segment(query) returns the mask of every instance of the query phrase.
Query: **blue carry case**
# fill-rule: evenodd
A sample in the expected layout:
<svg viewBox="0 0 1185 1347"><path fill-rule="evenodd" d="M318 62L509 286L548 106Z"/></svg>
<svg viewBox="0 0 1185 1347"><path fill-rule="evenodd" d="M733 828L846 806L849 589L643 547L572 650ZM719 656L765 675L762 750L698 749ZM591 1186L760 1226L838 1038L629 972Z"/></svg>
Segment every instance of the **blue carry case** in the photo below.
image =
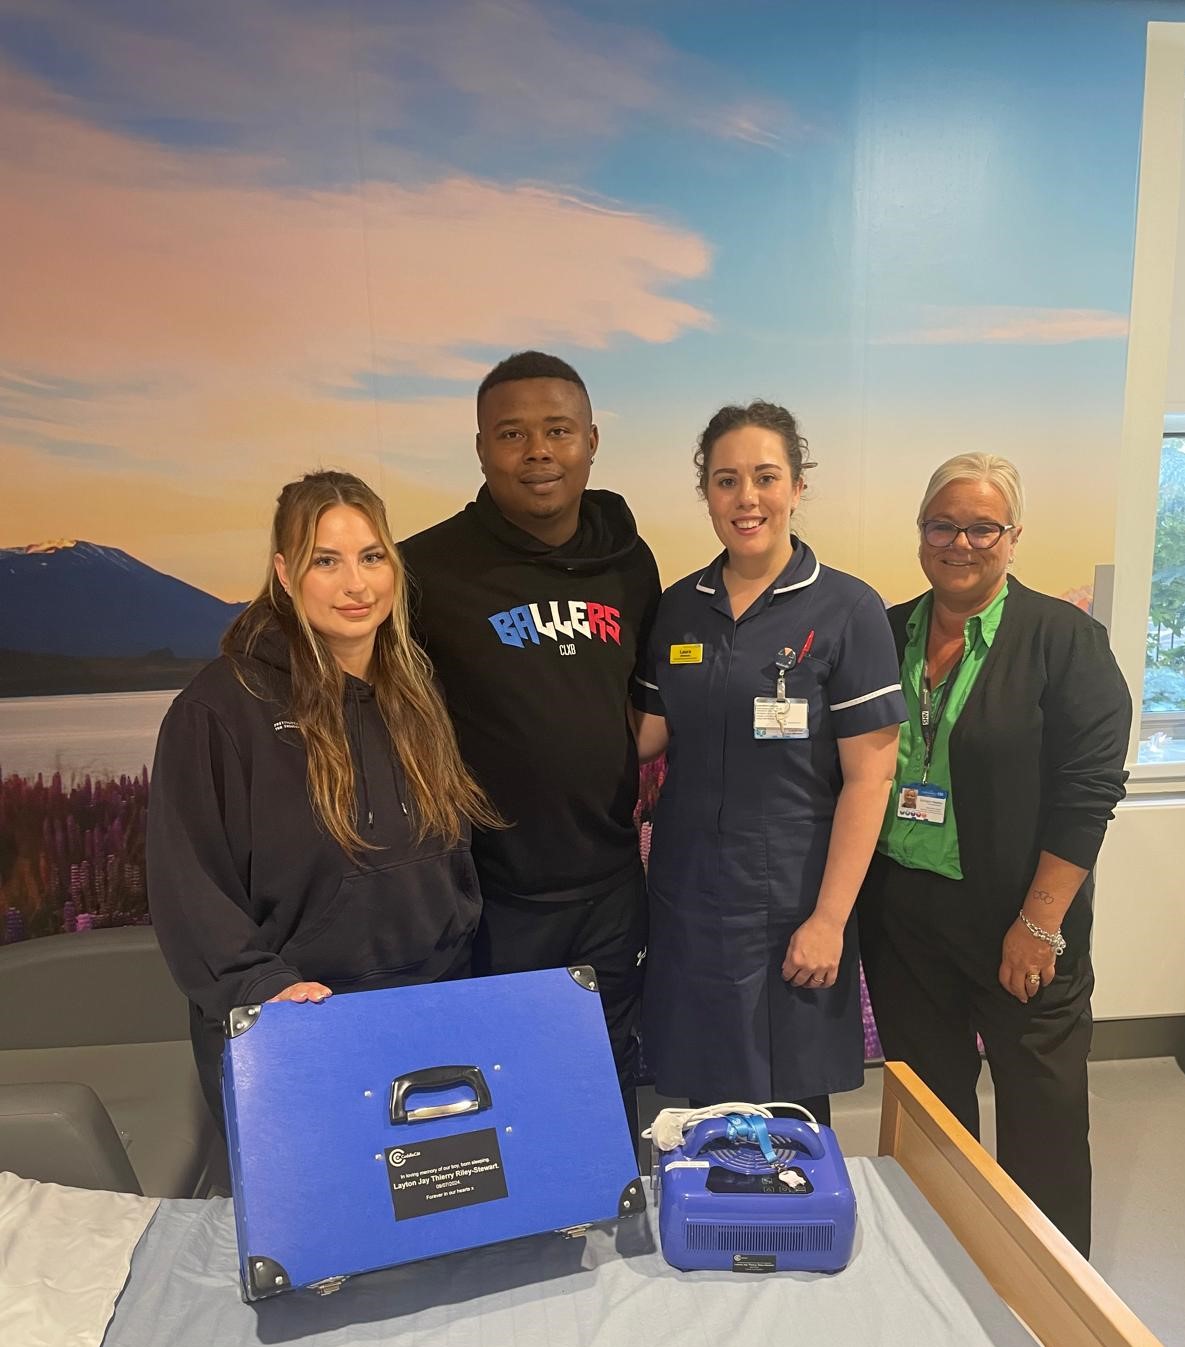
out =
<svg viewBox="0 0 1185 1347"><path fill-rule="evenodd" d="M333 996L320 1005L281 1002L237 1008L229 1018L223 1064L223 1092L243 1293L249 1301L302 1287L333 1289L348 1276L490 1243L638 1214L646 1205L592 969L562 969Z"/></svg>

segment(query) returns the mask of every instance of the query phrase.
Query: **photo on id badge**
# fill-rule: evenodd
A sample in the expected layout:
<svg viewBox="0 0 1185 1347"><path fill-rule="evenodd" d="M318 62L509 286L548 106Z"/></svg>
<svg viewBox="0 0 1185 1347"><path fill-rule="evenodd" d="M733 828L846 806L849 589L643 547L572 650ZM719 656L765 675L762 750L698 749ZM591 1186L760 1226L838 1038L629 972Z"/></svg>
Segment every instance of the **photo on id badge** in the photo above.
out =
<svg viewBox="0 0 1185 1347"><path fill-rule="evenodd" d="M899 791L896 812L899 819L931 824L942 824L945 820L948 792L929 783L903 783Z"/></svg>

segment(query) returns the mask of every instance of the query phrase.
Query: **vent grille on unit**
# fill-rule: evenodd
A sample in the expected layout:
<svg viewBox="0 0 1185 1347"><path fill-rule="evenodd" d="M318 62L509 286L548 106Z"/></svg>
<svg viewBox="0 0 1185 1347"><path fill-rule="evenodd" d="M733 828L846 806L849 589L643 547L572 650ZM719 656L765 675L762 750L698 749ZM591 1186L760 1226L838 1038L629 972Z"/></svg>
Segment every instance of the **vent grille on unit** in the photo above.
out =
<svg viewBox="0 0 1185 1347"><path fill-rule="evenodd" d="M686 1225L686 1245L689 1250L734 1252L742 1253L827 1252L833 1248L834 1226L831 1222L758 1225L731 1225L692 1221Z"/></svg>

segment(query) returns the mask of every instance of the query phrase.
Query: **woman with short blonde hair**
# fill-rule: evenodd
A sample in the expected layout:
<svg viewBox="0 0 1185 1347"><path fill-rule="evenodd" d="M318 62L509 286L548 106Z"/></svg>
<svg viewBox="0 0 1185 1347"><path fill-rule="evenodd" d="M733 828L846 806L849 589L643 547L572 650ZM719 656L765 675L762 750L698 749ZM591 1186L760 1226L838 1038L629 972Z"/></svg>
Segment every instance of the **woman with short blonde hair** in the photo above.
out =
<svg viewBox="0 0 1185 1347"><path fill-rule="evenodd" d="M995 1088L997 1152L1001 1164L1085 1255L1090 1244L1090 1176L1086 1065L1091 1036L1091 871L1114 807L1123 796L1131 701L1101 625L1070 604L1032 591L1009 573L1023 529L1023 492L1017 468L997 455L969 454L949 459L933 473L918 514L919 558L930 589L887 613L897 644L908 717L901 730L894 784L873 861L859 899L861 950L885 1057L907 1061L971 1132L979 1135L977 1033L983 1041Z"/></svg>
<svg viewBox="0 0 1185 1347"><path fill-rule="evenodd" d="M920 530L936 497L949 485L956 482L982 482L994 487L1003 503L1008 522L1018 528L1023 525L1024 494L1019 472L1011 461L999 455L983 453L967 453L950 458L937 468L929 480L918 512L917 523Z"/></svg>

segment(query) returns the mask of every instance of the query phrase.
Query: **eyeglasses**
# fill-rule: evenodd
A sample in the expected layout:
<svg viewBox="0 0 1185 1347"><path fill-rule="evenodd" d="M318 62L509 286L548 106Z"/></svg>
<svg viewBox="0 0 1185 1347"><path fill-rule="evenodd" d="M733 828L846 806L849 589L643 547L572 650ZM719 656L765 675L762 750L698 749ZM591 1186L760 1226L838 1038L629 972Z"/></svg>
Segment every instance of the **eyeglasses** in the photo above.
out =
<svg viewBox="0 0 1185 1347"><path fill-rule="evenodd" d="M964 534L970 547L977 550L985 550L994 547L1003 535L1014 530L1015 526L989 522L979 522L966 527L959 527L948 521L936 520L924 520L921 527L923 538L928 545L937 548L946 548L952 546L960 534Z"/></svg>

